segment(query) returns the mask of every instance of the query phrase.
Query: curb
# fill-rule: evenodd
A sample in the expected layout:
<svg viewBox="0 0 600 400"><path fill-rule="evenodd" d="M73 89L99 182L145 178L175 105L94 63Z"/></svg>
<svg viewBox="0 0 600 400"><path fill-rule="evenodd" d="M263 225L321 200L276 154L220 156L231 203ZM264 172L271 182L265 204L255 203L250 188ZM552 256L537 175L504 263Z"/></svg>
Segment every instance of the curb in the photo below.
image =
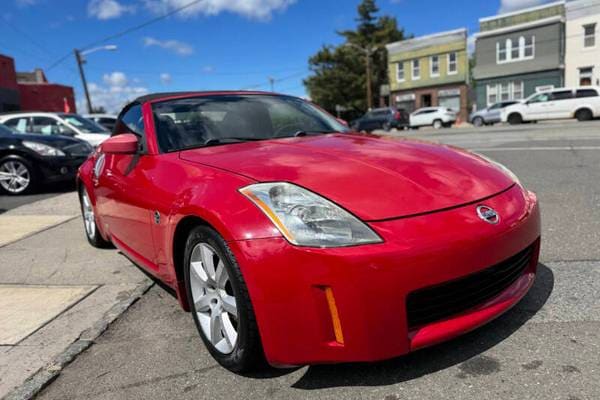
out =
<svg viewBox="0 0 600 400"><path fill-rule="evenodd" d="M54 360L38 370L21 385L6 395L2 400L28 400L33 398L60 375L61 371L69 364L80 354L94 343L96 339L104 333L114 321L118 318L150 289L154 285L154 281L145 281L134 289L128 298L120 301L111 307L100 320L95 323L92 327L87 329L80 334L79 338L72 343L60 354L54 358Z"/></svg>

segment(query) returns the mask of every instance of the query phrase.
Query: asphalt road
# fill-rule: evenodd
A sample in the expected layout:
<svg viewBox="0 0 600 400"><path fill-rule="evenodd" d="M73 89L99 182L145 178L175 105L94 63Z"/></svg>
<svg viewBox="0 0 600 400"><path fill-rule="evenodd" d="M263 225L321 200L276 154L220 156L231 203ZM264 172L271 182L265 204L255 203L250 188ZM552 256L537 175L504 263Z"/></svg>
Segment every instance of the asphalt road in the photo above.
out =
<svg viewBox="0 0 600 400"><path fill-rule="evenodd" d="M412 132L408 135L474 149L505 164L520 176L524 185L537 192L542 206L543 226L543 244L538 277L532 291L511 311L486 326L456 340L400 358L381 363L316 366L287 370L273 370L257 375L239 376L220 368L210 357L198 337L190 315L181 311L175 300L156 286L119 320L89 349L64 370L61 376L40 394L40 399L263 399L267 398L290 399L550 399L579 400L600 398L600 303L598 299L600 286L600 121L585 124L571 123L529 125L515 129L508 127L475 129Z"/></svg>
<svg viewBox="0 0 600 400"><path fill-rule="evenodd" d="M42 187L35 193L28 195L12 196L0 194L0 214L9 210L28 204L60 195L75 190L75 186L74 182L64 182Z"/></svg>

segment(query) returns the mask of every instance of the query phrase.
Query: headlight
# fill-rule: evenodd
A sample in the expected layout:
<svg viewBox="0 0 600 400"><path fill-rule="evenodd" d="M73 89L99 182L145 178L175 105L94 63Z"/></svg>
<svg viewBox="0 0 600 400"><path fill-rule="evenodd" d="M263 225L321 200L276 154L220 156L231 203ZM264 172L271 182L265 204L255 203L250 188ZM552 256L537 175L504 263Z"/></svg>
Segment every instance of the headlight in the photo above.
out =
<svg viewBox="0 0 600 400"><path fill-rule="evenodd" d="M289 242L298 246L321 247L339 247L382 242L381 238L364 223L340 207L328 200L314 193L293 184L283 182L281 183L266 183L254 184L240 189L241 193L247 197L266 214Z"/></svg>
<svg viewBox="0 0 600 400"><path fill-rule="evenodd" d="M23 141L22 144L26 147L30 149L43 156L65 156L65 153L60 150L50 146L41 143L28 141Z"/></svg>
<svg viewBox="0 0 600 400"><path fill-rule="evenodd" d="M475 152L476 155L484 159L495 166L501 170L513 180L513 181L522 186L521 182L517 175L514 173L508 168L502 164L484 155Z"/></svg>

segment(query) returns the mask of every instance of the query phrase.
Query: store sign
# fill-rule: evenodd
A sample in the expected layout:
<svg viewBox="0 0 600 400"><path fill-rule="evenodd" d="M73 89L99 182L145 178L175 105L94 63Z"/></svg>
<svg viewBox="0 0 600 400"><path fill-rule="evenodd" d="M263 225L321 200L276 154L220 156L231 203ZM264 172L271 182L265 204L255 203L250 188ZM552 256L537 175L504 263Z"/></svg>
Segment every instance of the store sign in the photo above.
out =
<svg viewBox="0 0 600 400"><path fill-rule="evenodd" d="M460 96L460 89L446 89L444 90L440 90L438 93L438 97L447 97Z"/></svg>
<svg viewBox="0 0 600 400"><path fill-rule="evenodd" d="M416 99L416 95L413 93L409 93L411 94L397 95L395 98L396 102L402 102L413 101Z"/></svg>

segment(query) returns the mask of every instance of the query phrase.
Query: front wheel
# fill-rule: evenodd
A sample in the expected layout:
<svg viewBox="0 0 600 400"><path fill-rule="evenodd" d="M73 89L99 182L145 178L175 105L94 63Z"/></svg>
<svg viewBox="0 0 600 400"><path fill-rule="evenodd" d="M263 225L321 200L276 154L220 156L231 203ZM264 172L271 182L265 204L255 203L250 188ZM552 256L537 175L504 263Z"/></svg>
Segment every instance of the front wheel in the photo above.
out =
<svg viewBox="0 0 600 400"><path fill-rule="evenodd" d="M387 122L382 125L383 130L387 132L391 131L392 127L390 123L388 122Z"/></svg>
<svg viewBox="0 0 600 400"><path fill-rule="evenodd" d="M440 120L438 119L433 122L433 128L436 129L441 129L443 126L443 122Z"/></svg>
<svg viewBox="0 0 600 400"><path fill-rule="evenodd" d="M37 185L37 177L33 166L26 160L17 156L7 156L0 160L0 192L3 192L9 195L21 195L33 192Z"/></svg>
<svg viewBox="0 0 600 400"><path fill-rule="evenodd" d="M507 120L510 125L518 125L523 123L523 119L521 115L516 113L514 113L509 115Z"/></svg>
<svg viewBox="0 0 600 400"><path fill-rule="evenodd" d="M476 127L482 127L484 125L484 121L483 118L479 117L477 117L473 119L473 125Z"/></svg>
<svg viewBox="0 0 600 400"><path fill-rule="evenodd" d="M256 369L263 365L263 352L253 309L245 282L234 256L223 238L211 228L204 226L198 226L192 230L186 242L184 262L185 280L188 300L197 329L206 347L216 361L224 367L234 372L243 372Z"/></svg>
<svg viewBox="0 0 600 400"><path fill-rule="evenodd" d="M98 229L96 221L94 209L89 196L85 187L82 187L79 192L81 210L83 219L85 232L87 240L93 247L100 248L109 248L113 247L111 242L105 240L101 235Z"/></svg>

